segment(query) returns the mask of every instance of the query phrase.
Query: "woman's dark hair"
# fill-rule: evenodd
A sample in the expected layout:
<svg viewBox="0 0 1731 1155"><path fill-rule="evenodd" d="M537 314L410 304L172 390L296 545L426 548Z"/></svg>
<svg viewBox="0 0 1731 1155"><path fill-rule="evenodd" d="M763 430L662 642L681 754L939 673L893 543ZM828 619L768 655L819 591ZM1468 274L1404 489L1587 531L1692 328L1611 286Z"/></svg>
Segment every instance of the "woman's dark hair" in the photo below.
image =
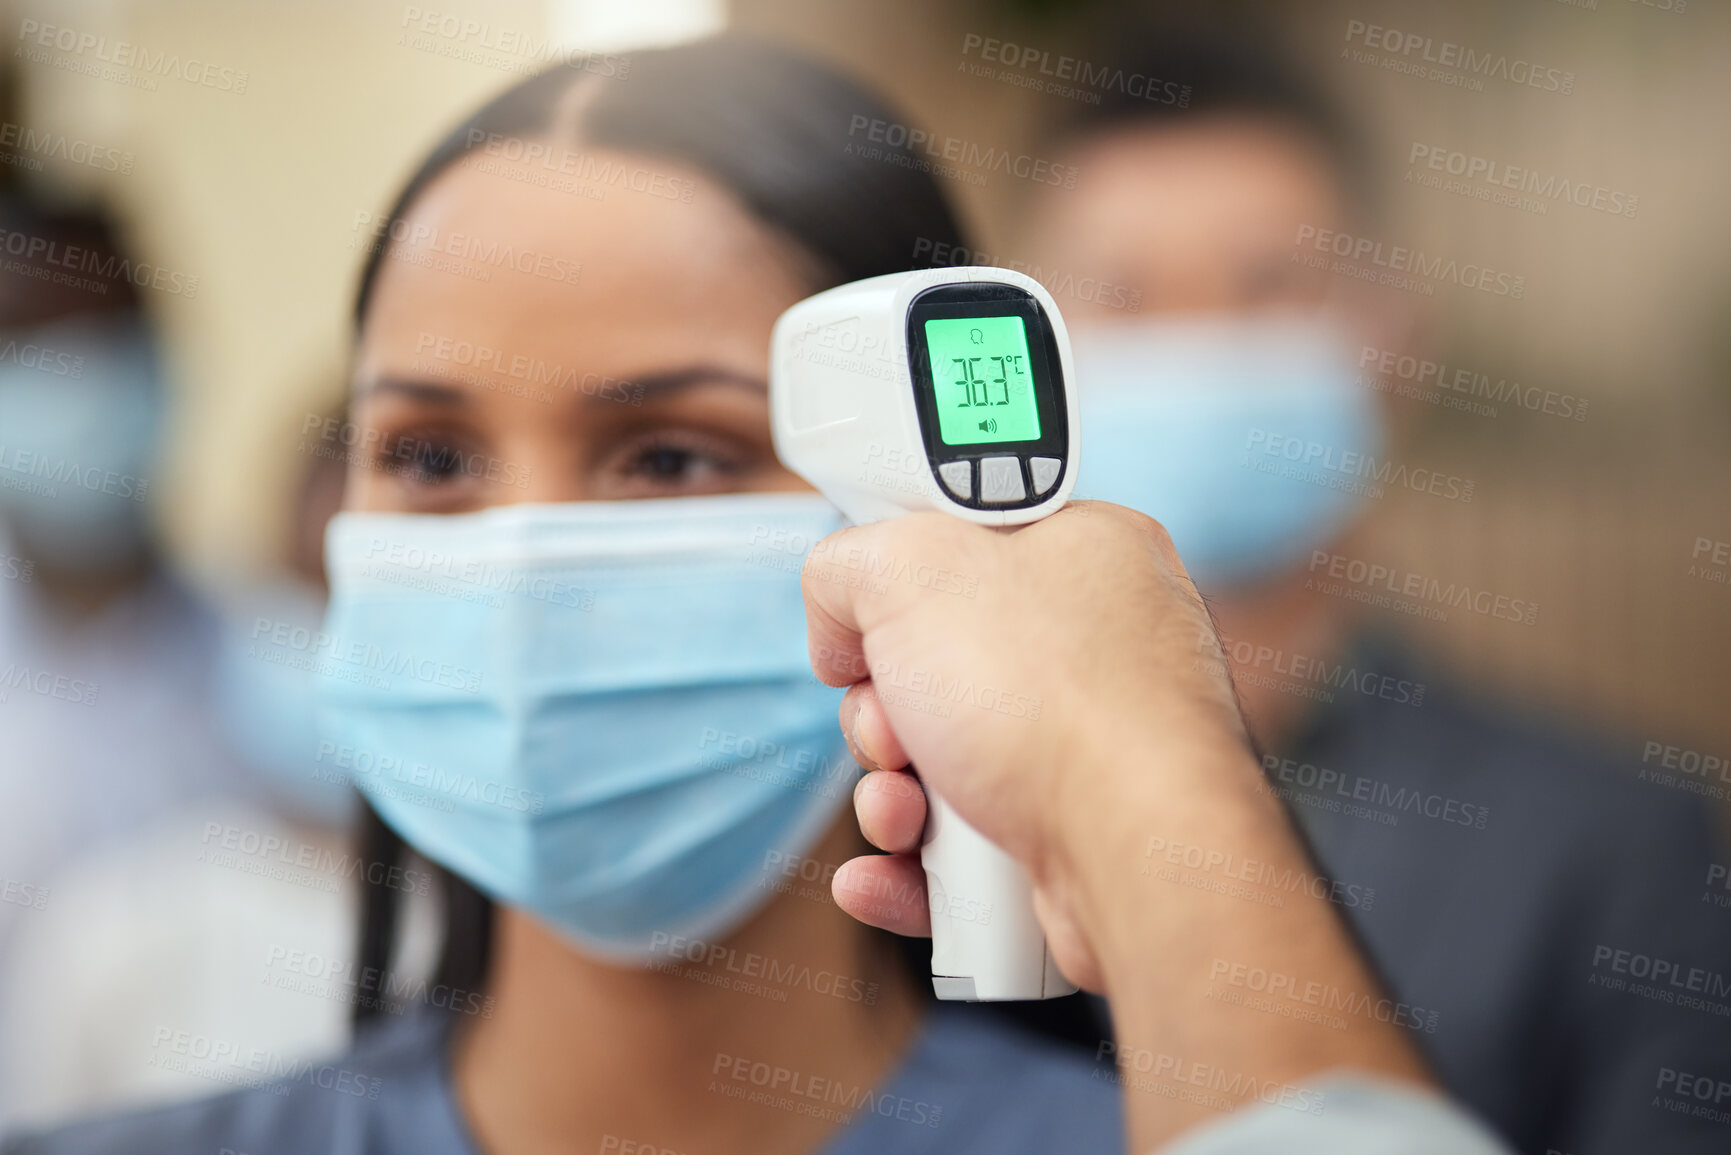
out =
<svg viewBox="0 0 1731 1155"><path fill-rule="evenodd" d="M447 168L486 142L512 138L654 156L690 165L736 197L754 217L792 239L815 264L818 289L917 266L916 253L967 251L966 238L942 191L915 153L876 141L865 156L863 127L876 122L907 123L877 98L844 77L786 51L750 39L730 35L630 56L622 77L616 59L582 58L540 74L500 95L446 137L414 173L392 207L385 230L363 269L355 305L357 331L363 326L390 240L418 197ZM449 871L435 870L443 897L445 940L433 983L471 993L484 988L492 935L492 904L469 884ZM400 914L398 891L382 884L364 887L358 975L383 980L391 965ZM364 861L395 866L408 852L400 838L369 807L363 808L360 841ZM897 949L928 991L929 942L894 936ZM364 996L355 1007L357 1026L380 1013L383 1000ZM573 107L575 140L547 140ZM1052 1031L1093 1042L1098 1030L1087 1017L1087 1025ZM385 879L389 871L369 869L365 877Z"/></svg>

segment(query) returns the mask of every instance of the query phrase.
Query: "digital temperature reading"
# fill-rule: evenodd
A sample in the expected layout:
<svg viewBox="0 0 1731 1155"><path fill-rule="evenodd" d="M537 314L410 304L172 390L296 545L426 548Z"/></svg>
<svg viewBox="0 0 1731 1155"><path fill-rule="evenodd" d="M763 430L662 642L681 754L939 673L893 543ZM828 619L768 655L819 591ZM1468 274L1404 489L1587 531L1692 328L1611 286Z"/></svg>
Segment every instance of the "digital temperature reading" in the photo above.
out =
<svg viewBox="0 0 1731 1155"><path fill-rule="evenodd" d="M1020 316L927 319L925 329L941 440L949 446L1034 440L1040 437L1039 417L1031 373L1025 322Z"/></svg>

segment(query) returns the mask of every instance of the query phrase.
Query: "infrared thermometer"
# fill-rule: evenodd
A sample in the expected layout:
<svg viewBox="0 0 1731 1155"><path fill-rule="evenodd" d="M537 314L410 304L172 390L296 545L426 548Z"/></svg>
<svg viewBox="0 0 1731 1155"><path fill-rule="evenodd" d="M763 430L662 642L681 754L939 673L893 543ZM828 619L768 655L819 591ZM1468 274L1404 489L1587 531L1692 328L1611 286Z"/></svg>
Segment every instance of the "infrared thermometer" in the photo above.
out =
<svg viewBox="0 0 1731 1155"><path fill-rule="evenodd" d="M1063 508L1073 487L1078 457L1078 421L1068 334L1052 296L1030 277L999 267L960 267L889 274L836 287L795 304L778 319L772 335L770 394L774 442L780 461L819 490L856 524L933 509L994 527L1026 524ZM934 989L939 999L985 1001L1045 999L1077 991L1058 971L1033 910L1031 883L1019 864L977 832L927 787L928 817L921 851L932 918Z"/></svg>

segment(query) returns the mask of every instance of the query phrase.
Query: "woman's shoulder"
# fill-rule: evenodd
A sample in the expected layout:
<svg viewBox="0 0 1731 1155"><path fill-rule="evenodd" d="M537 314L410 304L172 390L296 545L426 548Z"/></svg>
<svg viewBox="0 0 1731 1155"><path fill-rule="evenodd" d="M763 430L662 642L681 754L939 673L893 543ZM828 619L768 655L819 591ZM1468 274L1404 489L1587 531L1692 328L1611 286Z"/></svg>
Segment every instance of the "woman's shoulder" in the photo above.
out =
<svg viewBox="0 0 1731 1155"><path fill-rule="evenodd" d="M1082 1049L1048 1040L1013 1024L980 1005L939 1005L934 1009L917 1045L897 1073L882 1087L853 1106L855 1122L824 1155L893 1151L900 1155L942 1151L946 1155L1035 1155L1062 1155L1118 1151L1124 1147L1121 1092L1111 1063L1097 1063Z"/></svg>
<svg viewBox="0 0 1731 1155"><path fill-rule="evenodd" d="M365 1034L352 1051L330 1060L254 1061L258 1056L183 1056L189 1070L240 1088L207 1099L97 1117L46 1131L8 1136L0 1145L0 1155L172 1155L192 1151L272 1152L276 1155L340 1155L418 1153L429 1155L475 1155L449 1097L446 1069L447 1015L422 1012L386 1022Z"/></svg>

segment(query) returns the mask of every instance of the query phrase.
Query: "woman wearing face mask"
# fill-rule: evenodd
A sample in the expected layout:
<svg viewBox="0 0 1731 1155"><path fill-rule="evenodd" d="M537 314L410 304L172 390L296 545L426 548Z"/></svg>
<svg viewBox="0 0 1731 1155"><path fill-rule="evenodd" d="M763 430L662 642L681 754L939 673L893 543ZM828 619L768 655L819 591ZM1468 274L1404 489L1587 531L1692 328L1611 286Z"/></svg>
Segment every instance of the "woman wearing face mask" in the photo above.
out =
<svg viewBox="0 0 1731 1155"><path fill-rule="evenodd" d="M277 1085L20 1142L12 1151L684 1152L1105 1151L1122 1145L1116 1089L1077 1058L1010 1028L983 1008L939 1006L890 940L853 922L827 899L827 873L862 847L846 811L855 772L835 728L838 696L809 673L798 574L804 550L838 523L834 512L774 458L764 384L770 326L785 307L826 286L903 268L920 238L956 238L958 229L935 185L898 149L856 152L849 124L894 116L849 82L767 47L723 39L608 62L580 60L507 91L445 140L414 176L388 217L360 285L352 419L364 452L351 459L345 509L328 536L331 614L308 650L323 675L327 760L351 775L380 817L363 860L372 889L359 964L334 977L366 1021L352 1054L301 1071L168 1032L164 1061L210 1065L213 1080ZM394 946L401 841L448 871L445 952L426 981Z"/></svg>

